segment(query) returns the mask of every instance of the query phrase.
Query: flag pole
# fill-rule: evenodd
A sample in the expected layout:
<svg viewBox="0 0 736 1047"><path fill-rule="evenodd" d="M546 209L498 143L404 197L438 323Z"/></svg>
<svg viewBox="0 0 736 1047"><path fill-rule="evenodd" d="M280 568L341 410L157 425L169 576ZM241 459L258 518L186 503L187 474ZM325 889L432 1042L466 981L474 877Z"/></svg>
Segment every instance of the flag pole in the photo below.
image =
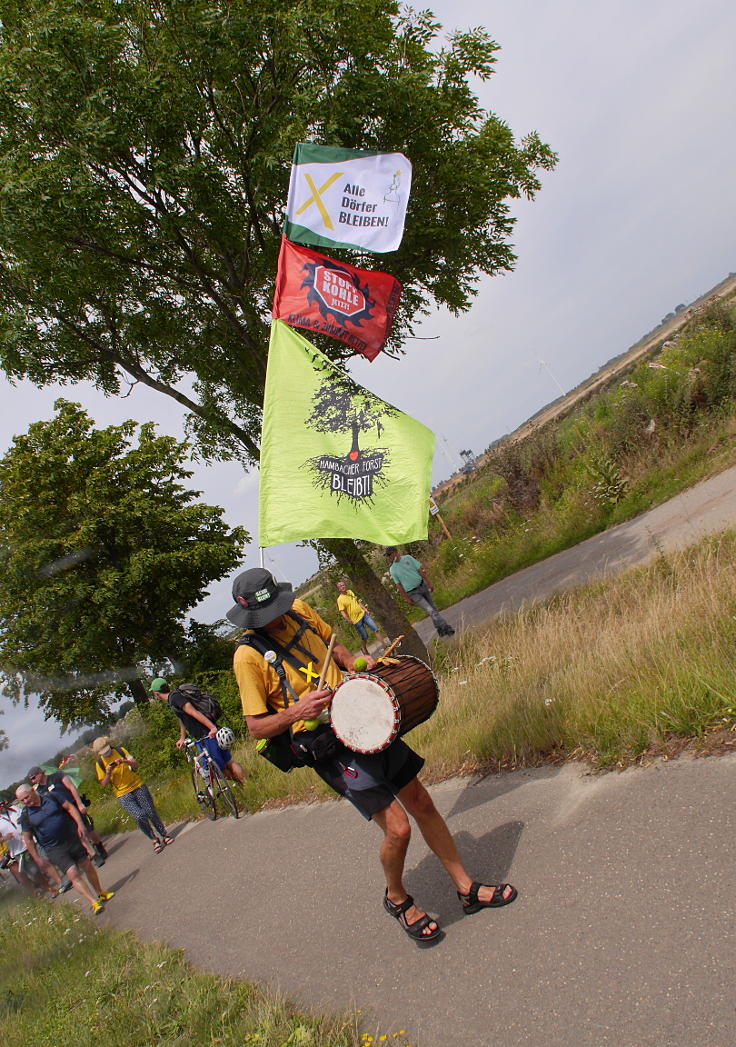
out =
<svg viewBox="0 0 736 1047"><path fill-rule="evenodd" d="M265 566L264 551L264 547L260 546L259 545L260 563L260 567L263 569Z"/></svg>

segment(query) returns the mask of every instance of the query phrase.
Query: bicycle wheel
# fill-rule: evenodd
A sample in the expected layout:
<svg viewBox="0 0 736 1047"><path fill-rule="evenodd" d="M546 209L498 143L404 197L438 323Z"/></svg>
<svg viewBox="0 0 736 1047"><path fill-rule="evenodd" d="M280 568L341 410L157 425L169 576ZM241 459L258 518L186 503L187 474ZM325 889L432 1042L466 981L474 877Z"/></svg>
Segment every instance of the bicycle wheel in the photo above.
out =
<svg viewBox="0 0 736 1047"><path fill-rule="evenodd" d="M215 791L215 795L221 798L229 812L237 819L239 815L239 812L235 797L228 781L222 772L216 766L212 765L211 769L212 773L212 784Z"/></svg>
<svg viewBox="0 0 736 1047"><path fill-rule="evenodd" d="M215 793L212 782L208 784L200 773L195 762L191 769L191 777L193 789L197 803L208 819L215 820L217 816Z"/></svg>

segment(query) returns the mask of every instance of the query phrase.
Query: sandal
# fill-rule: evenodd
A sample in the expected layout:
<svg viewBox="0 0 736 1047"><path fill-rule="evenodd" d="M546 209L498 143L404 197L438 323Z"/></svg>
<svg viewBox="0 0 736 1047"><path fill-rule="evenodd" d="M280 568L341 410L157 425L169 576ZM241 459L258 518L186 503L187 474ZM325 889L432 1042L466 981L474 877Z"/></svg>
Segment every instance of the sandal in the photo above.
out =
<svg viewBox="0 0 736 1047"><path fill-rule="evenodd" d="M153 848L155 853L161 853L164 847L164 844L160 840L156 839L153 843Z"/></svg>
<svg viewBox="0 0 736 1047"><path fill-rule="evenodd" d="M462 903L464 914L473 914L485 908L492 907L498 907L509 904L516 899L518 892L512 885L505 883L498 885L485 885L474 881L466 895L458 891L457 894ZM484 901L479 898L479 891L482 886L494 887L493 894L489 900ZM504 891L511 886L511 893L508 897L504 897Z"/></svg>
<svg viewBox="0 0 736 1047"><path fill-rule="evenodd" d="M167 835L162 838L162 842L165 846L168 845L172 844L174 842L174 838L171 837Z"/></svg>
<svg viewBox="0 0 736 1047"><path fill-rule="evenodd" d="M396 904L389 899L386 891L383 904L388 913L398 920L407 935L419 944L434 942L443 933L438 925L428 935L422 932L432 923L437 922L426 914L411 923L407 922L406 911L414 905L413 897L408 895L404 902Z"/></svg>

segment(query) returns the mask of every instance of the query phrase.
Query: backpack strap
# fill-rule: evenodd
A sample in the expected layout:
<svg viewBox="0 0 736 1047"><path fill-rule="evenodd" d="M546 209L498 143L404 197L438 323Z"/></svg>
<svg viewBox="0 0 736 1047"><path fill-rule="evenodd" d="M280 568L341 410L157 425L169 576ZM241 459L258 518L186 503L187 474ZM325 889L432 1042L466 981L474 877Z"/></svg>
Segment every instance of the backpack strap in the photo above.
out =
<svg viewBox="0 0 736 1047"><path fill-rule="evenodd" d="M102 771L104 777L104 775L106 770L105 766L100 758L98 758L97 763L98 768ZM117 753L118 757L122 760L126 759L125 758L120 750L116 747L112 747L113 753Z"/></svg>
<svg viewBox="0 0 736 1047"><path fill-rule="evenodd" d="M285 670L283 666L283 657L287 658L292 666L299 665L298 661L292 658L285 649L257 631L253 631L240 639L238 644L250 646L260 654L274 670L277 674L282 692L285 708L289 706L290 700L294 702L298 701L298 697L290 684ZM275 659L266 659L265 654L273 652Z"/></svg>
<svg viewBox="0 0 736 1047"><path fill-rule="evenodd" d="M296 611L290 610L286 612L286 616L292 619L297 625L297 630L295 634L284 649L290 653L293 647L302 654L310 661L313 655L298 642L306 631L312 632L323 644L326 652L328 646L323 639L317 630L312 626L300 615Z"/></svg>

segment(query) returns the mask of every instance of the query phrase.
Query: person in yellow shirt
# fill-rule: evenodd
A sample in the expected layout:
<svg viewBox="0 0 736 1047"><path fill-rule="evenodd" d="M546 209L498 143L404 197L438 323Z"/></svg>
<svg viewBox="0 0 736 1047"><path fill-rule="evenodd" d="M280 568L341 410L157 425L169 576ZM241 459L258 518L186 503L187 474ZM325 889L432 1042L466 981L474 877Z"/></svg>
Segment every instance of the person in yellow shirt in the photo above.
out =
<svg viewBox="0 0 736 1047"><path fill-rule="evenodd" d="M342 617L356 629L360 638L363 655L368 655L368 628L372 631L383 646L388 646L388 639L380 633L375 622L370 616L366 608L357 598L352 590L348 589L346 580L342 579L336 583L339 594L337 601L337 607Z"/></svg>
<svg viewBox="0 0 736 1047"><path fill-rule="evenodd" d="M340 670L354 671L354 657L342 644L335 644L322 690L314 690L326 658L332 630L310 606L294 597L290 583L279 583L262 567L243 571L233 582L234 607L226 613L229 620L245 631L236 648L233 664L247 728L252 738L272 740L288 735L292 747L337 794L348 800L368 820L375 822L383 833L379 853L385 877L384 908L420 947L435 941L443 934L437 922L415 905L403 884L404 866L411 833L409 815L415 819L426 842L440 860L453 881L465 914L508 904L518 896L511 884L489 885L474 881L465 869L447 825L417 776L425 761L399 737L379 753L355 754L342 745L327 724L314 724L343 676ZM369 670L377 664L368 656Z"/></svg>
<svg viewBox="0 0 736 1047"><path fill-rule="evenodd" d="M153 842L154 851L159 854L165 845L173 843L173 838L169 836L157 811L150 792L136 772L138 764L124 747L112 747L109 736L102 736L93 741L92 748L96 756L96 773L101 786L111 785L115 796L125 811L133 818L141 832Z"/></svg>

